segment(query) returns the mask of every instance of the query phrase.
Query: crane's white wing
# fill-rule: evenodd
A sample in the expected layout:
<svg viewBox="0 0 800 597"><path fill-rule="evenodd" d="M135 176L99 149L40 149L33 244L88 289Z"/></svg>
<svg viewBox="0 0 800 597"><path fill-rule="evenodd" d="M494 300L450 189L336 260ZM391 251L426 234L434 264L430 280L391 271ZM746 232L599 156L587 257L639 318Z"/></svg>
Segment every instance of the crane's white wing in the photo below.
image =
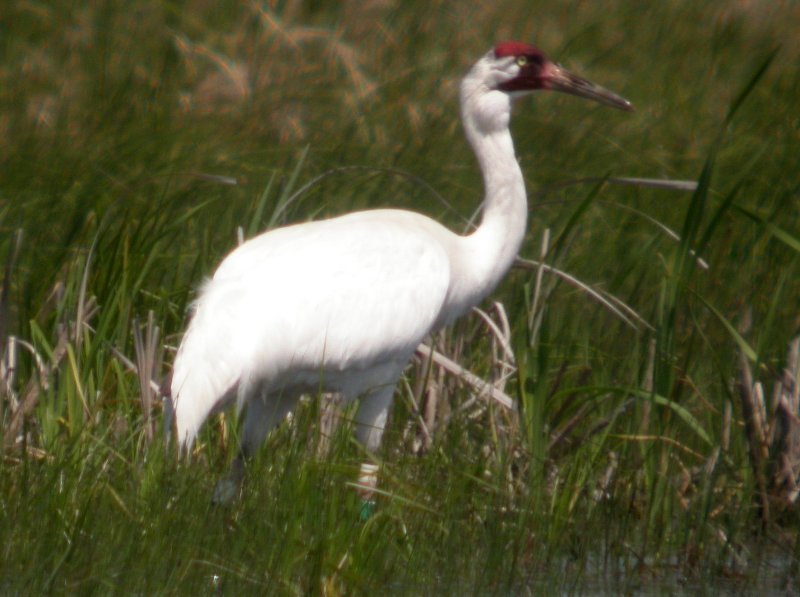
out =
<svg viewBox="0 0 800 597"><path fill-rule="evenodd" d="M326 376L343 386L329 389L349 392L366 390L367 380L389 382L395 379L377 380L369 372L383 366L398 372L422 339L435 325L450 285L450 262L439 233L446 230L431 220L410 212L379 210L278 229L252 239L229 254L200 293L192 320L175 361L172 387L180 430L187 429L192 437L209 412L230 395L231 389L243 380L258 381L274 388L301 386L313 377L320 385Z"/></svg>

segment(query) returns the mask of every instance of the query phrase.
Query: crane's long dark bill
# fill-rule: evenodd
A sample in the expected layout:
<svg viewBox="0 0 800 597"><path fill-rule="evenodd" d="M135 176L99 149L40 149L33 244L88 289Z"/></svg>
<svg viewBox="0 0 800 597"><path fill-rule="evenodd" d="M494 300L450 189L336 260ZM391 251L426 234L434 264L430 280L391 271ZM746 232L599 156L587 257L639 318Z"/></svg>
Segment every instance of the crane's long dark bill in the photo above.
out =
<svg viewBox="0 0 800 597"><path fill-rule="evenodd" d="M552 64L548 69L545 78L548 89L554 90L593 100L615 108L627 111L634 111L633 105L627 100L604 88L576 75L556 64Z"/></svg>

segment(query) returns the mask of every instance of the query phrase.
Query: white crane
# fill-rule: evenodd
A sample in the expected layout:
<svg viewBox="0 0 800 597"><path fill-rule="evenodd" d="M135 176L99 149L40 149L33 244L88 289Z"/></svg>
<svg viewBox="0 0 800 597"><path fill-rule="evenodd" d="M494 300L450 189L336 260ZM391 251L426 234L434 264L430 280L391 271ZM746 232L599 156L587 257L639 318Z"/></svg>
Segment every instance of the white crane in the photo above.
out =
<svg viewBox="0 0 800 597"><path fill-rule="evenodd" d="M482 221L475 231L462 237L423 215L405 210L377 209L271 230L242 244L228 255L200 291L190 323L176 357L171 385L178 441L188 452L207 416L234 403L245 412L240 455L234 462L231 477L238 484L244 459L256 452L269 431L284 419L303 393L326 392L339 393L345 401L360 399L355 421L357 437L371 452L379 447L397 382L417 346L428 334L446 325L481 301L505 275L517 254L526 231L527 205L523 176L516 159L509 127L513 100L535 90L555 90L588 98L624 110L633 110L630 102L563 69L532 45L504 41L488 52L474 65L462 81L460 93L462 117L466 135L477 156L485 186Z"/></svg>

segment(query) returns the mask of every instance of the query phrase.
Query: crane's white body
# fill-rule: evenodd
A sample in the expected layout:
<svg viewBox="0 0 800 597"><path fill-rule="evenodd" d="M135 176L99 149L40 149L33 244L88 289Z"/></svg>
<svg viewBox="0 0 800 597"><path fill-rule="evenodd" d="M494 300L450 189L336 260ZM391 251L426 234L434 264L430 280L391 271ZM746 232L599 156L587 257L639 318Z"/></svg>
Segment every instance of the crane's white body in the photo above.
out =
<svg viewBox="0 0 800 597"><path fill-rule="evenodd" d="M461 237L421 214L399 210L374 210L276 229L248 241L229 254L199 293L192 319L176 357L171 386L178 437L183 447L190 447L207 415L234 402L246 410L242 447L245 455L254 453L268 431L284 417L304 392L339 392L346 400L361 399L356 419L358 437L371 450L378 448L397 381L418 344L431 332L447 324L483 299L498 283L512 264L525 234L527 210L524 180L516 159L509 129L513 94L540 86L521 77L527 63L509 54L521 44L507 44L512 47L488 52L469 72L461 84L462 116L466 134L477 156L486 186L482 220L475 232Z"/></svg>

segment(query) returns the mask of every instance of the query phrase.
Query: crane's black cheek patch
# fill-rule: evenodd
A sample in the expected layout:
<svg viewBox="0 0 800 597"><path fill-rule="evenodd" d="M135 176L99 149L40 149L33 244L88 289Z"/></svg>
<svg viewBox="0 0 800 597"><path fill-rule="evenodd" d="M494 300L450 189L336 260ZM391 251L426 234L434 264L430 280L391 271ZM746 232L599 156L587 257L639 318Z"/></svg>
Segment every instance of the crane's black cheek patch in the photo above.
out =
<svg viewBox="0 0 800 597"><path fill-rule="evenodd" d="M545 74L547 59L541 55L526 55L527 62L524 66L520 67L520 72L516 77L499 85L498 90L509 92L518 91L527 91L547 88L547 80Z"/></svg>

